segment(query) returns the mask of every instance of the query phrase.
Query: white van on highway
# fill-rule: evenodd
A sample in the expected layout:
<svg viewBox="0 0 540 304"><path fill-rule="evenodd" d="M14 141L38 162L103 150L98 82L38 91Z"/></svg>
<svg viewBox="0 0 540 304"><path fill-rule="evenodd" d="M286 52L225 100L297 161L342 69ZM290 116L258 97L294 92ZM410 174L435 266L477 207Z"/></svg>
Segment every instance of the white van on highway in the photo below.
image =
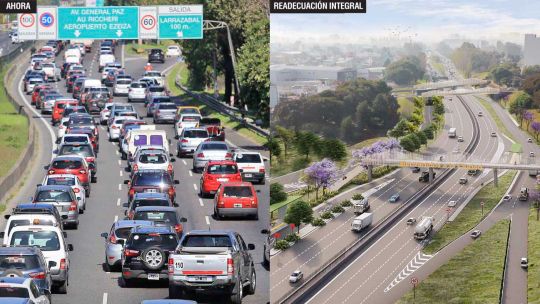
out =
<svg viewBox="0 0 540 304"><path fill-rule="evenodd" d="M156 130L154 125L144 125L139 129L131 130L129 133L129 138L126 138L126 142L128 147L128 156L134 155L135 151L138 146L146 145L157 146L163 146L166 150L168 154L169 150L169 142L165 130ZM151 129L152 126L155 129Z"/></svg>

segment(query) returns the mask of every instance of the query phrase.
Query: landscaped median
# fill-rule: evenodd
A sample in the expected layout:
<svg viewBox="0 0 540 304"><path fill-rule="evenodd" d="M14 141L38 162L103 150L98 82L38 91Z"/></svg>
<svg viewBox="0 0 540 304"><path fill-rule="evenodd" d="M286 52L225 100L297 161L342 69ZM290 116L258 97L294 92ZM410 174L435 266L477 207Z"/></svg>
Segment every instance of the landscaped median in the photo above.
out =
<svg viewBox="0 0 540 304"><path fill-rule="evenodd" d="M528 303L540 303L540 221L537 217L537 208L531 207L528 220L528 258L529 262L528 273Z"/></svg>
<svg viewBox="0 0 540 304"><path fill-rule="evenodd" d="M459 215L451 222L447 222L433 237L432 241L424 248L424 252L428 254L435 253L445 246L469 231L484 219L499 202L504 195L511 184L517 171L509 171L499 178L499 186L497 187L491 182L482 188L469 202L463 209ZM483 209L481 203L484 202Z"/></svg>
<svg viewBox="0 0 540 304"><path fill-rule="evenodd" d="M506 250L510 220L501 220L479 238L469 245L461 252L439 268L415 288L415 298L412 290L405 295L398 303L430 304L435 303L499 303L499 298L501 291L501 282L503 275Z"/></svg>

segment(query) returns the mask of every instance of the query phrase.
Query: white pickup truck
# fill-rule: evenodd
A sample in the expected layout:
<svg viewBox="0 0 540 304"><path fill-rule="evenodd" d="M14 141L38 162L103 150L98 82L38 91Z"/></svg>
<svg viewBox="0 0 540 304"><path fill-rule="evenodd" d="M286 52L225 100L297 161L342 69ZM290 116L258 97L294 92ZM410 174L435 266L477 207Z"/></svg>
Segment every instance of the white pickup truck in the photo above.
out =
<svg viewBox="0 0 540 304"><path fill-rule="evenodd" d="M183 236L175 252L169 255L168 271L169 275L169 298L174 299L182 297L184 293L188 294L197 291L220 291L228 295L233 303L241 303L244 293L254 294L256 285L256 274L252 257L249 251L254 250L256 245L252 244L246 245L241 236L237 232L225 230L216 230L212 231L202 230L193 230Z"/></svg>
<svg viewBox="0 0 540 304"><path fill-rule="evenodd" d="M49 81L60 81L61 77L61 73L59 68L57 67L55 63L50 62L46 62L41 64L43 70Z"/></svg>

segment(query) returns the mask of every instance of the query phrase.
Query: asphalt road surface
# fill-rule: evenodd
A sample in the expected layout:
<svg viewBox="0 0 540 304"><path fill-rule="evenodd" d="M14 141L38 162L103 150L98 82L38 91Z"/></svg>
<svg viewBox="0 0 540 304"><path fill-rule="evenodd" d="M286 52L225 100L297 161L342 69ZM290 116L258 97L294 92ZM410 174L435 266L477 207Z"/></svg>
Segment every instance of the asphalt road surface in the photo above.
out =
<svg viewBox="0 0 540 304"><path fill-rule="evenodd" d="M122 204L127 201L127 189L123 182L129 176L125 170L126 163L119 158L117 143L108 142L106 129L100 126L100 152L97 159L98 173L98 182L92 185L92 195L87 201L87 209L81 217L78 230L69 230L67 242L74 245L74 251L70 253L71 266L69 276L68 294L53 294L53 303L138 303L142 300L168 298L167 282L141 282L130 288L121 288L119 284L120 272L105 272L102 265L104 261L104 240L99 233L108 232L114 220L123 218L124 210ZM247 243L254 243L257 248L252 253L256 265L257 283L256 294L244 297L244 303L265 303L269 301L268 288L269 284L268 271L262 267L264 236L259 231L268 227L269 188L264 185L256 185L259 192L259 220L229 220L217 221L212 218L213 199L199 199L198 192L200 174L191 172L192 160L185 157L174 162L175 178L181 181L176 187L179 214L188 219L184 231L195 229L229 229L239 231ZM27 202L29 197L33 195L36 184L40 183L45 173L43 167L50 162L55 145L56 128L50 126L50 118L35 112L34 118L38 128L39 154L34 163L24 186L13 202ZM92 51L84 57L84 65L90 78L99 78L97 51L99 47L96 42ZM137 79L144 73L145 57L126 58L125 63L127 73ZM228 141L240 148L255 145L232 130L227 130ZM200 303L225 303L227 299L214 295L197 295L196 300ZM172 142L171 147L173 153L176 149L172 125L158 125L158 129L164 129ZM153 64L155 70L163 71L174 63L175 59L167 59L166 64ZM29 106L30 99L20 91L20 103ZM63 80L55 84L60 92L67 95ZM146 113L143 104L136 104L137 110L142 117ZM20 79L26 67L26 58L16 77ZM115 97L114 102L127 102L127 97ZM116 47L117 62L121 57L121 47ZM64 61L60 54L56 62L60 64ZM19 79L16 84L21 84Z"/></svg>

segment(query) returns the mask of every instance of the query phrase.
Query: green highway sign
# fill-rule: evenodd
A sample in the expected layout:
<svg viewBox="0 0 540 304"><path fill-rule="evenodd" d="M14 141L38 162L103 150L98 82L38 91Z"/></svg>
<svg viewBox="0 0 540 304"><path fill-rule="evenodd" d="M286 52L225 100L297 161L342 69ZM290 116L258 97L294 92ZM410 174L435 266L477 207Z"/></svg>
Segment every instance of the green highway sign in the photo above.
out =
<svg viewBox="0 0 540 304"><path fill-rule="evenodd" d="M139 33L139 8L135 6L124 6L120 7L58 7L58 40L73 39L138 39Z"/></svg>
<svg viewBox="0 0 540 304"><path fill-rule="evenodd" d="M159 39L203 39L203 5L177 5L175 6L158 6L158 33Z"/></svg>

